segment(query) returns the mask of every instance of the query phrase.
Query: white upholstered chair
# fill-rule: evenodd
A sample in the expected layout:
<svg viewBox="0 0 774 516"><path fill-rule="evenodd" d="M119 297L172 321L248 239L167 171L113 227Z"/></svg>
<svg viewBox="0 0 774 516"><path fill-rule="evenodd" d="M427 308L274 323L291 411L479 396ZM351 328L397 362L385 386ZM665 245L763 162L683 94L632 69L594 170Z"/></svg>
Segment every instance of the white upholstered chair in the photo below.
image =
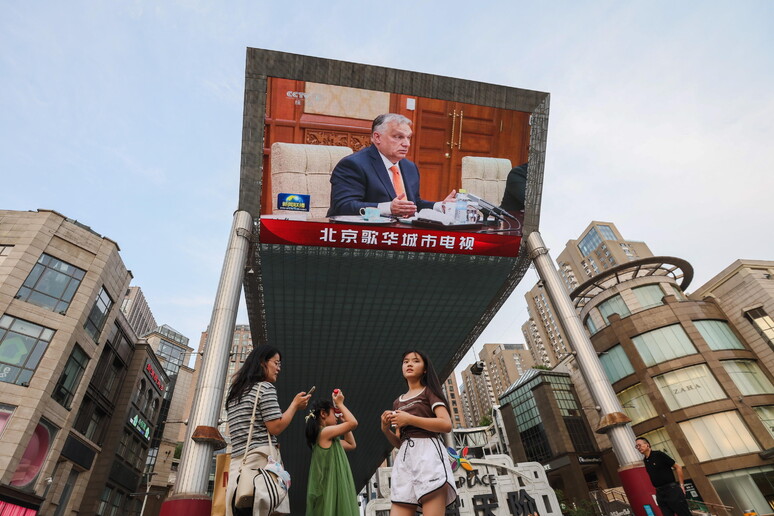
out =
<svg viewBox="0 0 774 516"><path fill-rule="evenodd" d="M307 194L311 195L310 204L310 218L325 218L330 204L330 175L339 160L353 152L349 147L297 144L275 142L271 148L272 200L272 212L277 214L277 194L282 193Z"/></svg>
<svg viewBox="0 0 774 516"><path fill-rule="evenodd" d="M512 168L510 159L466 156L461 159L461 187L473 194L498 206L502 200L508 174Z"/></svg>

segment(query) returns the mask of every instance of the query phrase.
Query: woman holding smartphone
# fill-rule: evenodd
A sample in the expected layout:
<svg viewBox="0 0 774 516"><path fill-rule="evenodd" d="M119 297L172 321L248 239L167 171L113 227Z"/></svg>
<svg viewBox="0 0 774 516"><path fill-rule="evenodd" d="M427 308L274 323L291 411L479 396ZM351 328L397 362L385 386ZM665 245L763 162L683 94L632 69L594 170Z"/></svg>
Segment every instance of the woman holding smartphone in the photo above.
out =
<svg viewBox="0 0 774 516"><path fill-rule="evenodd" d="M232 450L231 464L226 495L226 515L233 516L236 512L233 502L239 470L244 455L250 451L246 467L266 467L270 453L269 438L276 448L274 459L281 463L276 437L287 428L297 411L304 410L307 406L312 393L298 392L284 413L280 410L275 385L282 366L280 350L268 345L259 345L249 354L243 365L234 377L226 401L227 417ZM257 395L259 397L255 411L255 418L250 445L250 450L246 450L250 426L250 422ZM286 497L276 512L290 514L288 497Z"/></svg>

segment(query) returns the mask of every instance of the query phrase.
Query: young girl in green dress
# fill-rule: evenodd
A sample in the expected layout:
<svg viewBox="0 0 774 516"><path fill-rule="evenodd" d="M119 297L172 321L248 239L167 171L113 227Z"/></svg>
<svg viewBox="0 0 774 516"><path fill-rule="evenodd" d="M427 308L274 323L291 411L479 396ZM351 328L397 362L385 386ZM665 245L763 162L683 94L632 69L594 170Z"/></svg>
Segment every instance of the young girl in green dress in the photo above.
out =
<svg viewBox="0 0 774 516"><path fill-rule="evenodd" d="M345 405L343 392L337 388L332 395L332 401L322 400L313 402L310 412L306 417L306 437L312 453L308 482L306 512L306 516L359 516L359 511L355 488L350 466L345 451L355 450L356 444L352 431L358 426L357 421ZM340 413L337 419L337 408Z"/></svg>

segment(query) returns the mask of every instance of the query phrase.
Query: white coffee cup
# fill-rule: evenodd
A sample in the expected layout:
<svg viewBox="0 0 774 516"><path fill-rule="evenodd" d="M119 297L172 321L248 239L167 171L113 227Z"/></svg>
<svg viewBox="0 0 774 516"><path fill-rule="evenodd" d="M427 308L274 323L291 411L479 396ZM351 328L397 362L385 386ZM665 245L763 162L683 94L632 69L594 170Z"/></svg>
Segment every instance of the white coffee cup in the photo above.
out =
<svg viewBox="0 0 774 516"><path fill-rule="evenodd" d="M364 207L359 210L360 214L364 220L369 221L378 220L381 216L379 208L373 207Z"/></svg>

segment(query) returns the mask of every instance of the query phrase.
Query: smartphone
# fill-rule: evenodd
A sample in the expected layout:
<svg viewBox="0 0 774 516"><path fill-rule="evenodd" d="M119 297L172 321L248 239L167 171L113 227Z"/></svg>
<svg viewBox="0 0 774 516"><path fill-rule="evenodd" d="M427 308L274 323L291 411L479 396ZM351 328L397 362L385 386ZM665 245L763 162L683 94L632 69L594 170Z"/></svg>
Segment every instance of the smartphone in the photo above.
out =
<svg viewBox="0 0 774 516"><path fill-rule="evenodd" d="M312 386L307 392L307 393L305 394L310 395L315 391L316 387L317 386Z"/></svg>

